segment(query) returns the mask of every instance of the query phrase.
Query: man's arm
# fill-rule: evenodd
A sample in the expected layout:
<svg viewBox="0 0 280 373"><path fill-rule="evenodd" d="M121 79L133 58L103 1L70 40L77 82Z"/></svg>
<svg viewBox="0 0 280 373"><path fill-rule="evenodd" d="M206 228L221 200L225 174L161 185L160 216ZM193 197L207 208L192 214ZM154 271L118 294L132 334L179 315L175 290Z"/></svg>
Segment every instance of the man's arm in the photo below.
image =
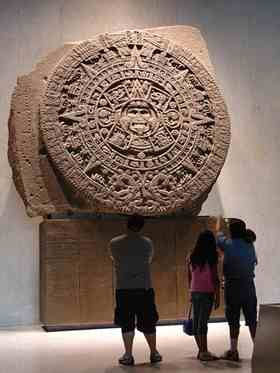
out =
<svg viewBox="0 0 280 373"><path fill-rule="evenodd" d="M212 270L213 282L215 286L214 299L214 307L215 309L219 308L220 304L220 281L218 272L218 268L217 264L213 266Z"/></svg>
<svg viewBox="0 0 280 373"><path fill-rule="evenodd" d="M114 260L114 258L112 252L111 241L108 245L108 249L107 247L109 255L109 256L113 262Z"/></svg>
<svg viewBox="0 0 280 373"><path fill-rule="evenodd" d="M257 265L258 265L258 258L256 252L255 247L253 244L254 256L254 264Z"/></svg>
<svg viewBox="0 0 280 373"><path fill-rule="evenodd" d="M186 259L186 267L187 273L188 283L189 289L191 286L192 277L191 266L190 259L189 255Z"/></svg>
<svg viewBox="0 0 280 373"><path fill-rule="evenodd" d="M218 217L217 217L215 229L216 231L216 240L218 248L224 251L226 246L227 241L227 237L225 235L221 230L222 222L222 217L220 216Z"/></svg>
<svg viewBox="0 0 280 373"><path fill-rule="evenodd" d="M216 218L216 222L215 229L216 233L220 231L221 230L221 226L222 218L223 217L219 216Z"/></svg>
<svg viewBox="0 0 280 373"><path fill-rule="evenodd" d="M151 250L150 251L149 262L151 265L154 255L154 246L152 240L148 240L150 241L150 246Z"/></svg>
<svg viewBox="0 0 280 373"><path fill-rule="evenodd" d="M224 251L227 243L227 238L223 232L219 231L220 232L217 232L216 236L216 240L218 248L222 250L223 251Z"/></svg>
<svg viewBox="0 0 280 373"><path fill-rule="evenodd" d="M191 304L192 300L191 288L192 278L192 271L191 266L190 257L189 254L186 258L186 270L187 278L188 284L187 282L188 294L189 301Z"/></svg>

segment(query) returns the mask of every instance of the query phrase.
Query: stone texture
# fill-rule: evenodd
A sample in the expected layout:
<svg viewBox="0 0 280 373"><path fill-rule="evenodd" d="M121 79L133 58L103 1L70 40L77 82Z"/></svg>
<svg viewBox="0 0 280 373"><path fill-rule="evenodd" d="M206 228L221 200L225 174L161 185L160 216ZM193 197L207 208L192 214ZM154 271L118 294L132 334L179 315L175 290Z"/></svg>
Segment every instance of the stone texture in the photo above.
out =
<svg viewBox="0 0 280 373"><path fill-rule="evenodd" d="M213 78L213 69L203 40L197 29L179 26L138 31L132 31L100 35L89 41L66 45L48 57L28 76L20 80L13 99L10 121L10 138L9 157L13 170L15 182L30 215L44 215L55 212L84 210L123 213L140 213L146 215L156 215L183 211L189 214L197 214L223 166L229 143L229 121L225 105ZM25 100L25 107L20 106Z"/></svg>
<svg viewBox="0 0 280 373"><path fill-rule="evenodd" d="M112 219L86 220L45 220L40 226L40 258L41 281L40 285L41 311L41 322L48 327L69 325L82 326L86 324L111 324L113 319L114 303L114 281L112 264L108 252L108 242L115 236L124 232L126 220L118 218ZM184 318L189 299L186 269L186 256L194 246L200 232L212 226L212 222L206 217L189 218L151 218L146 220L143 234L148 236L154 241L155 251L151 269L153 285L156 292L156 299L161 321L180 319ZM212 312L212 317L224 317L223 296L221 296L222 303L218 310Z"/></svg>
<svg viewBox="0 0 280 373"><path fill-rule="evenodd" d="M39 102L44 90L45 82L47 77L57 60L67 53L73 46L67 45L48 56L48 59L38 64L33 72L28 75L18 78L17 85L12 96L11 107L9 122L9 140L8 157L13 173L13 178L17 189L25 204L27 213L30 216L46 215L50 213L67 211L71 208L63 192L49 160L40 136L39 123L40 118L39 109Z"/></svg>
<svg viewBox="0 0 280 373"><path fill-rule="evenodd" d="M255 341L253 354L251 368L252 366L252 373L275 372L279 370L280 358L279 354L280 348L280 341L279 337L280 329L279 319L280 315L280 303L276 304L261 304L259 311L259 321Z"/></svg>

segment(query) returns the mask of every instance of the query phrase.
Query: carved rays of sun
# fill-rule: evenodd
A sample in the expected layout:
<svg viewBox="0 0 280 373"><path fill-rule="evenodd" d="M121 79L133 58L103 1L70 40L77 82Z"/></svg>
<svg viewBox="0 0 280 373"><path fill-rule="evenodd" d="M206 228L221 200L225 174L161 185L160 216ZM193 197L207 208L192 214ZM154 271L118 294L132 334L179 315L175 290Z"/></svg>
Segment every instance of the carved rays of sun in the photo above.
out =
<svg viewBox="0 0 280 373"><path fill-rule="evenodd" d="M131 58L127 63L127 67L134 70L134 77L132 87L130 91L126 90L127 95L129 100L136 99L140 99L149 100L152 88L152 83L145 93L144 84L146 83L141 83L142 78L140 77L139 70L144 68L144 63L141 57L140 51L135 44L131 52ZM207 127L215 121L215 120L209 117L199 113L190 112L189 119L190 127L205 126ZM87 106L85 105L76 110L60 115L60 118L69 120L80 123L84 122L86 120L85 117L87 110ZM93 80L97 75L94 69L82 63L81 66L85 73L86 73L90 80ZM86 173L96 167L97 163L100 164L95 155L94 154L83 171ZM183 166L191 172L194 173L198 172L197 168L193 164L189 159L185 159ZM182 72L175 76L174 75L174 79L183 81L187 72Z"/></svg>

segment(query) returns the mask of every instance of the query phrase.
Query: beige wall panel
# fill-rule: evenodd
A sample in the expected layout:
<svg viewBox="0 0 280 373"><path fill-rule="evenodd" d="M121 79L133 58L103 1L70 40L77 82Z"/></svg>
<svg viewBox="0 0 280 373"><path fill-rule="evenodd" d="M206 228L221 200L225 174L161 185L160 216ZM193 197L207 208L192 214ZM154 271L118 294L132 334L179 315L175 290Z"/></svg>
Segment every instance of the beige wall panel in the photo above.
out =
<svg viewBox="0 0 280 373"><path fill-rule="evenodd" d="M177 283L177 301L176 318L178 319L186 317L186 313L190 304L189 299L190 301L189 284L187 278L187 273L185 264L180 264L182 265L177 265L176 281Z"/></svg>
<svg viewBox="0 0 280 373"><path fill-rule="evenodd" d="M42 321L48 324L76 324L91 322L105 322L112 319L113 298L112 283L112 264L107 252L107 245L108 237L101 234L98 229L100 223L89 221L63 221L49 220L41 224L41 249L42 291L41 295L42 315ZM55 287L56 280L58 288L74 289L75 295L73 298L72 306L64 294L61 302L57 301L57 294L48 290ZM52 262L63 263L63 268L57 267L58 274L52 278L49 275L49 267ZM73 272L74 279L68 274ZM65 318L61 317L65 311Z"/></svg>
<svg viewBox="0 0 280 373"><path fill-rule="evenodd" d="M80 303L80 323L88 323L92 322L97 323L107 323L113 321L113 302L112 271L112 267L102 265L102 261L93 261L89 259L88 262L80 265L79 274L80 287L79 291Z"/></svg>
<svg viewBox="0 0 280 373"><path fill-rule="evenodd" d="M176 269L175 254L174 227L172 219L166 219L160 220L152 219L147 221L144 230L144 234L151 238L154 244L154 248L155 252L151 268L152 272L152 280L156 295L156 301L160 318L161 319L173 319L176 314L177 293L176 286Z"/></svg>
<svg viewBox="0 0 280 373"><path fill-rule="evenodd" d="M153 281L156 297L156 303L160 319L161 320L176 319L177 296L176 281L176 270L163 270L160 265L153 265L152 270Z"/></svg>
<svg viewBox="0 0 280 373"><path fill-rule="evenodd" d="M79 270L80 312L80 323L89 323L93 321L96 323L104 323L113 321L113 278L112 263L109 257L107 247L111 233L106 224L101 221L93 222L88 222L80 221L83 228L83 239L80 243ZM104 224L107 229L104 230Z"/></svg>
<svg viewBox="0 0 280 373"><path fill-rule="evenodd" d="M42 308L41 321L45 324L70 324L79 322L80 318L79 293L79 282L78 263L77 259L56 259L54 260L48 260L43 264L44 268L44 279L42 279L41 292L42 306L45 308Z"/></svg>

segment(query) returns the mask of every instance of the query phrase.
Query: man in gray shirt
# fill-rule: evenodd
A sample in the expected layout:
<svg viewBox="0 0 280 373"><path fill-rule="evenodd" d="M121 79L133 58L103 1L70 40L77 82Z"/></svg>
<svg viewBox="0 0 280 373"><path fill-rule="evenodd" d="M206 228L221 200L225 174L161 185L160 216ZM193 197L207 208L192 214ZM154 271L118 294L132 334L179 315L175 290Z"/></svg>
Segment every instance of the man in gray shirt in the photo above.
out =
<svg viewBox="0 0 280 373"><path fill-rule="evenodd" d="M137 329L143 333L146 339L150 349L150 360L152 364L163 360L156 348L156 329L155 325L158 320L158 315L155 303L155 296L151 282L150 265L153 255L153 244L150 239L140 234L140 230L144 227L144 220L142 216L133 215L128 218L127 227L127 233L112 239L109 246L109 252L114 264L116 280L116 301L115 316L114 320L115 324L121 327L125 351L124 355L119 359L119 363L125 365L134 365L134 359L132 353L135 325L135 317L137 321Z"/></svg>

